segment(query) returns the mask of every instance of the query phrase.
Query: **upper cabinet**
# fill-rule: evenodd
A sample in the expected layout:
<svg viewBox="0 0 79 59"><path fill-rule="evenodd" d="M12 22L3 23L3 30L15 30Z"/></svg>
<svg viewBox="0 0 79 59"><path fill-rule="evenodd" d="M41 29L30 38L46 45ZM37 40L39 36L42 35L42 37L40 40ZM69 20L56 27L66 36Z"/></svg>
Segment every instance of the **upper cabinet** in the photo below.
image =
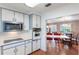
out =
<svg viewBox="0 0 79 59"><path fill-rule="evenodd" d="M19 23L23 23L23 14L18 12L15 12L15 16L14 21Z"/></svg>
<svg viewBox="0 0 79 59"><path fill-rule="evenodd" d="M29 15L24 15L24 30L28 31L29 29Z"/></svg>
<svg viewBox="0 0 79 59"><path fill-rule="evenodd" d="M30 15L30 20L31 28L40 28L41 26L41 17L38 15Z"/></svg>
<svg viewBox="0 0 79 59"><path fill-rule="evenodd" d="M37 19L36 21L36 15L32 15L32 27L36 27L36 23Z"/></svg>
<svg viewBox="0 0 79 59"><path fill-rule="evenodd" d="M14 17L14 12L9 10L3 9L2 10L2 21L13 21Z"/></svg>
<svg viewBox="0 0 79 59"><path fill-rule="evenodd" d="M37 15L37 27L41 27L41 17Z"/></svg>
<svg viewBox="0 0 79 59"><path fill-rule="evenodd" d="M19 23L23 23L23 14L18 12L15 12L10 10L4 9L2 9L2 21L6 21Z"/></svg>

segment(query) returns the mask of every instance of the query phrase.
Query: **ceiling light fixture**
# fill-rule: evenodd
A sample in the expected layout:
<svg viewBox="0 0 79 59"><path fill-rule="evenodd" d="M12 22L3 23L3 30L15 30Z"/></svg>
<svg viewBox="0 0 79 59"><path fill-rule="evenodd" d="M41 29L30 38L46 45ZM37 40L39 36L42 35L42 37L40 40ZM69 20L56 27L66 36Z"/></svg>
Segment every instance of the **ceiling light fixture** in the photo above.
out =
<svg viewBox="0 0 79 59"><path fill-rule="evenodd" d="M26 5L33 8L34 7L40 3L25 3Z"/></svg>

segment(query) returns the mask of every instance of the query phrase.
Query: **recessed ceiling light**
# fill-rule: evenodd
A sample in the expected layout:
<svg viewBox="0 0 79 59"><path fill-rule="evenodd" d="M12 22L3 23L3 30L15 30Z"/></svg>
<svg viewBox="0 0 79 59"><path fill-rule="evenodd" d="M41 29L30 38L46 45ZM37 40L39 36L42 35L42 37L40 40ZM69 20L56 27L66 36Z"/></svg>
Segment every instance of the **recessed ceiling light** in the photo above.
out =
<svg viewBox="0 0 79 59"><path fill-rule="evenodd" d="M33 8L34 7L40 3L25 3L26 5Z"/></svg>

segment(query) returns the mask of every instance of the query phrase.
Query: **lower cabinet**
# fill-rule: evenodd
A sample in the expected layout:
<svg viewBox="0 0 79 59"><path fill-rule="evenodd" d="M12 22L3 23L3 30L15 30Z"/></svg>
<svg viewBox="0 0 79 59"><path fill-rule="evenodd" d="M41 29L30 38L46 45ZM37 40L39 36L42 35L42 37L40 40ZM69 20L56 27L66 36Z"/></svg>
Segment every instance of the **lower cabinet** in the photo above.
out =
<svg viewBox="0 0 79 59"><path fill-rule="evenodd" d="M24 55L25 53L25 45L19 45L21 46L17 46L15 49L16 53L15 51L16 55Z"/></svg>
<svg viewBox="0 0 79 59"><path fill-rule="evenodd" d="M36 50L40 49L40 40L38 40L36 49L38 49Z"/></svg>
<svg viewBox="0 0 79 59"><path fill-rule="evenodd" d="M0 56L1 54L1 46L0 48Z"/></svg>
<svg viewBox="0 0 79 59"><path fill-rule="evenodd" d="M25 44L23 45L19 45L12 48L7 49L3 50L3 55L24 55L25 53ZM18 44L18 43L17 42L17 44Z"/></svg>
<svg viewBox="0 0 79 59"><path fill-rule="evenodd" d="M11 49L7 49L3 51L3 55L15 55L15 48L9 48Z"/></svg>
<svg viewBox="0 0 79 59"><path fill-rule="evenodd" d="M40 49L40 39L38 40L33 40L33 51L35 51L39 49Z"/></svg>
<svg viewBox="0 0 79 59"><path fill-rule="evenodd" d="M30 40L29 40L21 42L16 43L3 46L2 50L3 49L2 51L1 48L0 46L0 56L2 52L3 55L27 55L33 52L34 51L38 50L39 48L40 50L40 39L37 40L32 40L34 41ZM32 45L32 43L33 43L33 44Z"/></svg>
<svg viewBox="0 0 79 59"><path fill-rule="evenodd" d="M26 42L26 46L25 50L26 54L28 54L32 53L32 41L31 40Z"/></svg>

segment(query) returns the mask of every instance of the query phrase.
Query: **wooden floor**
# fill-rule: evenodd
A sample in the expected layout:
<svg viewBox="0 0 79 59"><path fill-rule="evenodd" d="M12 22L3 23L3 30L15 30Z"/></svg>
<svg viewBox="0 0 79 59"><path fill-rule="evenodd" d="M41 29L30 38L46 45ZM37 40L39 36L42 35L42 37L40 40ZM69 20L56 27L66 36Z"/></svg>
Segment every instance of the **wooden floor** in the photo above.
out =
<svg viewBox="0 0 79 59"><path fill-rule="evenodd" d="M78 51L79 53L78 49L79 51L79 46L77 45L72 45L72 47L71 48L67 48L65 47L64 49L63 44L59 43L58 46L59 47L53 48L51 47L49 43L51 42L47 43L47 47L48 45L47 50L46 52L45 52L41 50L39 50L35 52L32 53L32 55L79 55Z"/></svg>

